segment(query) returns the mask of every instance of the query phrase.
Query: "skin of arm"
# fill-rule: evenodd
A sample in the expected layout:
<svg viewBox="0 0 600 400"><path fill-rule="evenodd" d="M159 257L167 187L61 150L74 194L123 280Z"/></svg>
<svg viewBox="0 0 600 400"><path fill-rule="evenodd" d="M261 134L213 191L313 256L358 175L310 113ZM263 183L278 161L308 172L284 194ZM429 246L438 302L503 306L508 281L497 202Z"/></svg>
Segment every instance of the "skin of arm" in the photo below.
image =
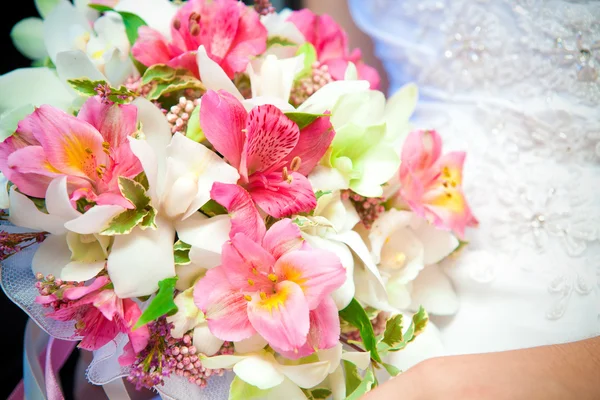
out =
<svg viewBox="0 0 600 400"><path fill-rule="evenodd" d="M405 400L429 400L444 399L483 400L487 399L500 400L567 400L571 399L584 400L600 399L600 337L570 343L494 353L440 357L424 361L365 395L362 400L400 399Z"/></svg>
<svg viewBox="0 0 600 400"><path fill-rule="evenodd" d="M381 82L379 90L386 92L388 85L387 77L381 61L375 56L373 43L369 37L357 27L353 21L348 8L347 0L303 0L303 7L308 8L317 14L328 14L348 33L349 44L351 49L360 48L362 52L362 58L365 63L377 69L381 78Z"/></svg>

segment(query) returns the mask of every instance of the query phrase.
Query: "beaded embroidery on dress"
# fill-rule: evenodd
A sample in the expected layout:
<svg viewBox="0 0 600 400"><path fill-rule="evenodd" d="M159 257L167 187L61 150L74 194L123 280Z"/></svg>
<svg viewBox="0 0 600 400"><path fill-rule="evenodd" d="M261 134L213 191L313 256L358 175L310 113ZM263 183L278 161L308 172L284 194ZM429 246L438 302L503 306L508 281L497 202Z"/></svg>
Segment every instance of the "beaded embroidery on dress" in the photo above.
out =
<svg viewBox="0 0 600 400"><path fill-rule="evenodd" d="M440 326L443 341L448 353L467 353L512 349L581 339L600 334L600 2L549 0L450 0L417 1L376 0L371 2L348 0L358 26L373 37L377 53L388 70L392 92L406 82L414 81L419 85L423 102L414 123L417 127L433 125L452 149L468 151L465 173L468 185L465 189L480 223L480 229L473 232L457 263L444 266L460 296L460 312Z"/></svg>

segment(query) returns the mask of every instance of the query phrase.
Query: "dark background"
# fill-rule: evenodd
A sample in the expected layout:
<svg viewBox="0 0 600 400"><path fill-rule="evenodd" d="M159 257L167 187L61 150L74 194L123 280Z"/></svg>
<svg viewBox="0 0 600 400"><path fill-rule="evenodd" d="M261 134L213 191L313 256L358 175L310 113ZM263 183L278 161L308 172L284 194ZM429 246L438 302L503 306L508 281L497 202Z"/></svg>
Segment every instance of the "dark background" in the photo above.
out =
<svg viewBox="0 0 600 400"><path fill-rule="evenodd" d="M0 320L2 324L0 338L2 345L2 377L0 385L0 399L6 399L22 378L22 359L24 330L27 319L26 314L9 300L4 293L0 290ZM11 8L10 12L3 13L3 22L0 26L0 74L4 74L12 70L30 66L30 60L21 55L12 44L10 37L10 32L13 26L23 18L34 16L39 16L32 0L22 0ZM61 370L61 378L66 400L73 399L71 387L73 381L72 377L78 356L77 350ZM287 6L296 9L300 7L301 0L289 0L285 2ZM248 4L253 4L252 0L244 0ZM0 92L0 96L5 95Z"/></svg>

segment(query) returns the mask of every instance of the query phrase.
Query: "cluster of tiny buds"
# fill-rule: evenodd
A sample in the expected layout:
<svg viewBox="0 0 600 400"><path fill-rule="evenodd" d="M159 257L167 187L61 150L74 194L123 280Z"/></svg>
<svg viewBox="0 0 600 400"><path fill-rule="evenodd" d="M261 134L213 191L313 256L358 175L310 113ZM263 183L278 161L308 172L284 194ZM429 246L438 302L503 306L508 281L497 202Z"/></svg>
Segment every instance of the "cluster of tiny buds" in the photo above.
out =
<svg viewBox="0 0 600 400"><path fill-rule="evenodd" d="M70 281L66 282L59 278L57 278L51 274L45 276L41 273L37 272L35 276L37 280L35 286L41 296L49 296L54 295L56 300L51 302L42 304L45 307L51 307L56 310L67 306L68 302L63 301L61 298L61 293L68 288L84 286L84 282L72 282Z"/></svg>
<svg viewBox="0 0 600 400"><path fill-rule="evenodd" d="M23 233L9 233L4 231L0 231L0 261L5 259L36 243L42 242L45 238L47 234L43 232ZM3 212L3 217L7 214Z"/></svg>
<svg viewBox="0 0 600 400"><path fill-rule="evenodd" d="M125 82L125 86L129 91L134 93L140 96L145 97L148 95L152 87L152 84L144 85L143 86L141 77L137 78L129 77L127 81Z"/></svg>
<svg viewBox="0 0 600 400"><path fill-rule="evenodd" d="M257 13L261 15L266 15L271 14L276 12L276 8L272 6L271 1L267 0L255 0L254 3L254 8Z"/></svg>
<svg viewBox="0 0 600 400"><path fill-rule="evenodd" d="M179 132L185 135L187 129L187 125L192 113L196 107L200 104L200 99L194 99L192 100L185 97L180 97L178 104L174 105L170 109L166 114L166 118L171 126L171 130L173 134Z"/></svg>
<svg viewBox="0 0 600 400"><path fill-rule="evenodd" d="M312 67L312 75L308 77L299 80L292 90L290 100L291 103L297 106L301 104L318 90L334 80L329 72L328 66L316 61Z"/></svg>
<svg viewBox="0 0 600 400"><path fill-rule="evenodd" d="M365 228L370 229L372 225L383 212L385 212L385 206L383 205L384 199L379 197L375 198L370 198L361 196L349 190L341 193L342 200L350 200L353 204Z"/></svg>
<svg viewBox="0 0 600 400"><path fill-rule="evenodd" d="M211 369L205 368L202 364L196 347L192 345L192 339L190 335L186 333L180 341L175 344L170 346L170 354L176 362L174 370L175 374L187 378L189 382L197 385L201 387L206 387L208 379L212 376L222 376L226 372L222 369ZM225 342L217 354L222 355L229 355L233 354L233 345L229 342Z"/></svg>
<svg viewBox="0 0 600 400"><path fill-rule="evenodd" d="M110 96L113 95L111 87L107 84L103 84L98 84L94 89L100 98L103 104L113 105L111 104L115 103L111 100L110 101ZM118 98L122 100L125 100L129 97L126 95L117 95L117 99Z"/></svg>

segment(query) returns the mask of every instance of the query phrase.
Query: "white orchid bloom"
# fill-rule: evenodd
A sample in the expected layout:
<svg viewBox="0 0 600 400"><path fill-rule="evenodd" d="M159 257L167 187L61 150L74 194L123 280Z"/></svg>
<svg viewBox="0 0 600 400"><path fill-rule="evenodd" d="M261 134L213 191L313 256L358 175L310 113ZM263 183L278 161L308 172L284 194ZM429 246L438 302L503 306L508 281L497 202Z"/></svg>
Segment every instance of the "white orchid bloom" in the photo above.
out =
<svg viewBox="0 0 600 400"><path fill-rule="evenodd" d="M159 281L175 275L173 246L176 230L181 240L193 246L190 255L196 269L218 266L222 244L227 240L231 225L229 217L225 215L212 218L204 218L196 211L210 199L210 191L214 182L236 183L239 178L237 171L206 147L180 134L172 135L167 120L160 110L143 97L133 101L138 108L138 115L145 139L130 139L132 151L138 157L147 176L150 187L149 192L153 206L157 209L156 230L135 228L129 235L115 236L107 267L117 295L123 298L147 295L157 291Z"/></svg>
<svg viewBox="0 0 600 400"><path fill-rule="evenodd" d="M188 331L192 330L192 344L196 347L197 351L208 356L214 355L222 346L224 341L217 338L210 332L207 322L201 310L195 305L193 297L193 288L189 288L176 296L174 301L178 308L177 314L167 317L167 321L174 324L170 334L175 338L182 338Z"/></svg>
<svg viewBox="0 0 600 400"><path fill-rule="evenodd" d="M14 225L35 230L50 232L49 236L41 243L32 260L32 269L34 273L51 274L66 281L86 281L97 275L105 266L111 241L110 237L99 234L112 218L126 210L122 207L114 205L95 206L83 214L73 208L70 201L67 190L67 177L63 176L54 179L48 187L46 194L46 206L48 213L42 213L28 197L16 191L14 187L10 190L10 220Z"/></svg>
<svg viewBox="0 0 600 400"><path fill-rule="evenodd" d="M169 39L171 38L171 23L179 8L177 4L168 0L117 0L117 3L114 8L117 11L129 12L137 15L143 19L149 26L155 29Z"/></svg>
<svg viewBox="0 0 600 400"><path fill-rule="evenodd" d="M436 264L453 252L459 245L458 239L450 232L439 229L411 212L392 209L380 215L366 235L374 258L385 281L390 304L397 309L416 311L421 304L430 314L451 315L457 311L458 301L449 280Z"/></svg>
<svg viewBox="0 0 600 400"><path fill-rule="evenodd" d="M268 34L268 47L266 53L268 55L274 55L280 58L290 58L294 57L299 46L305 43L306 39L294 23L287 20L292 11L286 8L277 13L271 13L261 17L261 22L267 30Z"/></svg>
<svg viewBox="0 0 600 400"><path fill-rule="evenodd" d="M358 233L352 230L361 219L348 199L342 201L340 191L322 195L318 200L317 206L312 217L307 217L310 222L301 227L305 240L314 247L320 248L331 251L337 254L346 270L346 282L332 294L338 309L343 309L349 304L354 296L367 304L388 309L384 284L380 274L365 243ZM323 220L329 224L318 223Z"/></svg>

